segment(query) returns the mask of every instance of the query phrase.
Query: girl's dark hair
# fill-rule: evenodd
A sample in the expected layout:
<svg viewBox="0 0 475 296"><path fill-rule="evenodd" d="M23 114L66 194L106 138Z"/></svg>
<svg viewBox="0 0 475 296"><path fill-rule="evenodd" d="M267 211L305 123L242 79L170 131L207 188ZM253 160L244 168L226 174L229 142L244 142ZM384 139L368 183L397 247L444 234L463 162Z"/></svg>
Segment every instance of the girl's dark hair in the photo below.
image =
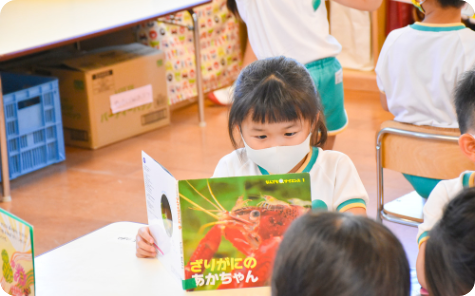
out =
<svg viewBox="0 0 475 296"><path fill-rule="evenodd" d="M364 217L341 213L329 212L311 212L294 221L285 234L275 259L271 285L272 296L355 296L410 296L410 269L404 249L396 237L383 225Z"/></svg>
<svg viewBox="0 0 475 296"><path fill-rule="evenodd" d="M236 0L227 0L226 4L227 8L236 18L240 19L240 16L237 7Z"/></svg>
<svg viewBox="0 0 475 296"><path fill-rule="evenodd" d="M463 134L475 129L475 68L464 73L462 78L459 81L455 90L454 101L460 130L462 134Z"/></svg>
<svg viewBox="0 0 475 296"><path fill-rule="evenodd" d="M459 8L463 6L467 2L460 0L437 0L441 7L443 8L452 7Z"/></svg>
<svg viewBox="0 0 475 296"><path fill-rule="evenodd" d="M448 204L441 219L430 232L430 236L427 242L425 254L425 273L428 289L431 296L449 296L464 295L470 291L474 286L475 280L475 188L470 188L463 191Z"/></svg>
<svg viewBox="0 0 475 296"><path fill-rule="evenodd" d="M233 95L233 103L229 112L228 130L231 141L234 147L238 147L233 135L235 126L241 127L241 123L250 115L254 122L269 123L303 120L309 120L313 126L311 142L311 146L322 146L327 140L327 131L321 102L313 81L309 73L305 67L293 59L281 56L255 61L242 70L236 82Z"/></svg>

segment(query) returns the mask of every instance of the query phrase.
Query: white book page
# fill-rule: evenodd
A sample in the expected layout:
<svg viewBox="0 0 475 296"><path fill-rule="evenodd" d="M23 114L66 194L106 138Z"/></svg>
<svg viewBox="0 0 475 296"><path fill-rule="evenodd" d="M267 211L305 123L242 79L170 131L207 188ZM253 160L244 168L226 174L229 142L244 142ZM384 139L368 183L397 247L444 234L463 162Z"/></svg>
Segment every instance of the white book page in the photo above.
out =
<svg viewBox="0 0 475 296"><path fill-rule="evenodd" d="M151 157L142 151L142 158L147 209L149 227L156 244L157 252L159 260L181 280L184 280L184 268L182 248L182 240L180 202L178 194L178 185L177 181L170 173Z"/></svg>

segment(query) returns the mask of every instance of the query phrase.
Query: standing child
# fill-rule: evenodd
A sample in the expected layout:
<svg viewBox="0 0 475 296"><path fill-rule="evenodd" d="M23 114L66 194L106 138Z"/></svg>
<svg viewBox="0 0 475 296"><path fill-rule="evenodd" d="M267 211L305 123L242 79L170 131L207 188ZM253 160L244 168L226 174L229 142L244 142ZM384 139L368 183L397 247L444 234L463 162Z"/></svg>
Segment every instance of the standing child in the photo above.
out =
<svg viewBox="0 0 475 296"><path fill-rule="evenodd" d="M332 149L334 144L336 134L342 132L347 125L348 120L344 106L343 81L343 74L341 66L336 57L341 51L341 46L335 38L329 34L329 27L325 2L321 0L228 0L228 7L230 11L239 16L247 25L249 41L258 59L280 56L290 57L305 65L309 72L320 94L323 105L329 139L323 149ZM376 10L383 0L334 0L343 5L362 10Z"/></svg>
<svg viewBox="0 0 475 296"><path fill-rule="evenodd" d="M441 181L434 189L424 207L424 221L419 227L417 238L419 249L416 266L418 278L422 287L427 289L424 264L425 257L426 243L434 226L441 218L446 205L465 188L470 187L474 187L475 181L475 172L468 171L462 173L458 178L450 180ZM475 164L475 69L465 73L456 89L455 96L455 106L460 130L462 134L459 139L459 144L461 151Z"/></svg>
<svg viewBox="0 0 475 296"><path fill-rule="evenodd" d="M272 280L272 296L348 296L352 295L379 296L410 296L410 271L405 252L400 242L386 227L367 218L337 213L310 213L301 217L292 224L285 234L275 259Z"/></svg>
<svg viewBox="0 0 475 296"><path fill-rule="evenodd" d="M276 57L254 62L242 71L236 83L232 105L229 116L228 128L231 141L236 148L240 142L246 148L240 148L225 156L219 161L213 177L226 177L306 172L310 173L312 192L312 207L316 209L366 215L366 205L369 201L366 191L351 160L344 154L334 151L326 151L316 147L324 145L327 136L327 132L319 96L309 73L303 65L290 58ZM148 227L140 228L137 238L137 257L154 257L156 253Z"/></svg>
<svg viewBox="0 0 475 296"><path fill-rule="evenodd" d="M397 121L418 125L425 125L444 128L458 128L457 119L452 101L452 94L457 82L463 73L475 66L475 32L465 27L461 20L461 8L467 2L459 0L413 0L426 15L423 21L391 32L387 38L380 55L376 69L378 86L381 92L381 103L384 109L391 112ZM404 175L422 197L427 198L434 187L440 180L425 178L409 175Z"/></svg>

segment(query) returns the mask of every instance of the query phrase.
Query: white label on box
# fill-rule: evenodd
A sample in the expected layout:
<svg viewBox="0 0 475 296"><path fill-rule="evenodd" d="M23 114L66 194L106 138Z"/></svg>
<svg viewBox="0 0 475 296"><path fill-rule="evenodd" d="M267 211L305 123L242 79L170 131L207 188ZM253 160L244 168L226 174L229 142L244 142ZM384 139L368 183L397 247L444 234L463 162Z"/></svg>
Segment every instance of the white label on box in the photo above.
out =
<svg viewBox="0 0 475 296"><path fill-rule="evenodd" d="M110 100L111 108L113 114L130 109L136 107L149 103L153 103L153 96L152 85L150 84L145 86L110 96Z"/></svg>

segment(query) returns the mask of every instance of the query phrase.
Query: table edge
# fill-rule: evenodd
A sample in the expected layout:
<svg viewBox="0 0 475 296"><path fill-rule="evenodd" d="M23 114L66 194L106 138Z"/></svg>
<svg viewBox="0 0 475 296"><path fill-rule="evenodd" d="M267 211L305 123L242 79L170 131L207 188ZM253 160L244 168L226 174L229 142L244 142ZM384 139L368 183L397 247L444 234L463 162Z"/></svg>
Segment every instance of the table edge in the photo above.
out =
<svg viewBox="0 0 475 296"><path fill-rule="evenodd" d="M0 62L6 61L28 55L62 46L74 43L80 41L118 31L137 25L141 23L153 20L159 17L161 17L176 13L182 11L192 9L199 6L211 3L214 0L205 0L200 3L195 5L182 7L175 10L154 16L145 18L115 27L108 28L100 31L92 32L90 34L86 34L71 38L62 40L55 42L14 52L7 53L0 56Z"/></svg>

